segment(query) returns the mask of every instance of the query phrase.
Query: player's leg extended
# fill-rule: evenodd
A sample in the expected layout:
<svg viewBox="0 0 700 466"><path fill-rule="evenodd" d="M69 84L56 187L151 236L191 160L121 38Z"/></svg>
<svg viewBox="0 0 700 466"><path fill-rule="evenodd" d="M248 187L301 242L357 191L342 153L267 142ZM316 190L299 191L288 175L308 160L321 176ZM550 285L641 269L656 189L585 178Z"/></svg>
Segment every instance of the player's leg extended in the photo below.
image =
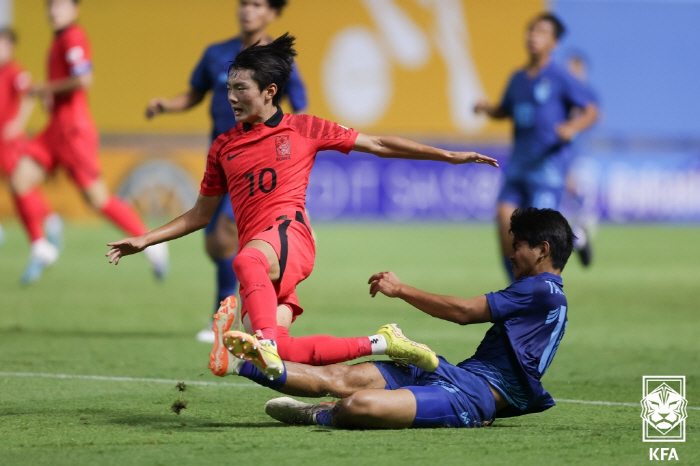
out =
<svg viewBox="0 0 700 466"><path fill-rule="evenodd" d="M51 210L46 204L45 198L37 191L37 187L46 179L46 170L37 162L28 156L23 156L18 162L13 172L10 177L10 185L17 210L21 220L32 242L44 237L43 220L46 214Z"/></svg>
<svg viewBox="0 0 700 466"><path fill-rule="evenodd" d="M29 262L23 273L21 280L23 284L29 284L39 279L44 268L52 264L58 259L59 253L58 247L50 242L46 237L44 229L44 221L51 210L42 194L37 187L45 179L46 171L39 163L27 156L23 156L19 161L10 178L10 184L17 211L31 242L31 249Z"/></svg>
<svg viewBox="0 0 700 466"><path fill-rule="evenodd" d="M82 189L82 193L85 199L92 208L100 213L118 227L131 236L139 236L147 232L147 227L139 215L130 204L109 192L103 179L99 176L93 177L88 181L84 175L72 173L73 177ZM157 279L163 279L167 273L168 267L168 251L166 243L162 243L148 247L144 253L151 264Z"/></svg>
<svg viewBox="0 0 700 466"><path fill-rule="evenodd" d="M319 425L350 429L400 429L412 427L416 416L416 399L411 391L402 389L396 390L369 389L359 391L337 403L324 403L314 404L302 402L289 397L276 398L267 402L264 407L266 414L279 421L294 425Z"/></svg>
<svg viewBox="0 0 700 466"><path fill-rule="evenodd" d="M510 228L510 218L513 212L517 209L516 205L509 202L500 202L497 207L497 223L500 247L505 269L511 281L514 281L513 269L509 259L512 252L512 244L513 240L512 236L509 232Z"/></svg>

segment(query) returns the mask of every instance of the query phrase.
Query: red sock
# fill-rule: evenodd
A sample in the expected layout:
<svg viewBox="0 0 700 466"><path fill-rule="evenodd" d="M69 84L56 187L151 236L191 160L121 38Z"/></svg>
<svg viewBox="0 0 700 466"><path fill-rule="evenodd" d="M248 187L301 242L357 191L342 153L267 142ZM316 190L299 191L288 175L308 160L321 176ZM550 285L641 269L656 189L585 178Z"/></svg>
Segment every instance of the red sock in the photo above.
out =
<svg viewBox="0 0 700 466"><path fill-rule="evenodd" d="M40 203L41 205L41 213L42 223L46 218L47 216L53 213L53 210L50 203L43 192L43 191L38 188L36 188L32 191L35 192L38 199L41 199Z"/></svg>
<svg viewBox="0 0 700 466"><path fill-rule="evenodd" d="M279 355L283 360L314 365L324 365L348 361L364 356L368 356L372 354L369 338L365 337L342 338L324 335L317 335L293 338L289 334L287 328L278 325L277 330L278 337L276 341Z"/></svg>
<svg viewBox="0 0 700 466"><path fill-rule="evenodd" d="M244 248L233 260L234 271L240 283L240 294L243 306L250 317L251 322L254 332L260 332L265 339L277 340L277 294L268 275L270 267L266 257L262 252L254 248Z"/></svg>
<svg viewBox="0 0 700 466"><path fill-rule="evenodd" d="M43 221L47 212L51 210L46 204L45 200L38 189L34 189L24 194L13 196L17 211L31 241L33 242L44 237Z"/></svg>
<svg viewBox="0 0 700 466"><path fill-rule="evenodd" d="M101 213L108 218L115 224L128 234L132 236L139 236L147 232L146 226L132 206L123 200L113 195L111 195L107 202L102 208Z"/></svg>

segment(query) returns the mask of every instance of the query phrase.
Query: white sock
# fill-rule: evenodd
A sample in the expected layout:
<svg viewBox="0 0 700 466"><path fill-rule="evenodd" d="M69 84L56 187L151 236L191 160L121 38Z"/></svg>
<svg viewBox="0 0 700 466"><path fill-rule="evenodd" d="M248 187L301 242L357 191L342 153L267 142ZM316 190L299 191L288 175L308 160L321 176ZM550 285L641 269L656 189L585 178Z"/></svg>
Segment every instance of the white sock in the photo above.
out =
<svg viewBox="0 0 700 466"><path fill-rule="evenodd" d="M368 337L371 345L372 355L382 355L386 353L387 347L387 343L386 338L382 335L375 335Z"/></svg>
<svg viewBox="0 0 700 466"><path fill-rule="evenodd" d="M586 245L587 241L587 236L585 231L582 227L574 226L572 230L576 238L574 244L576 249L582 248Z"/></svg>

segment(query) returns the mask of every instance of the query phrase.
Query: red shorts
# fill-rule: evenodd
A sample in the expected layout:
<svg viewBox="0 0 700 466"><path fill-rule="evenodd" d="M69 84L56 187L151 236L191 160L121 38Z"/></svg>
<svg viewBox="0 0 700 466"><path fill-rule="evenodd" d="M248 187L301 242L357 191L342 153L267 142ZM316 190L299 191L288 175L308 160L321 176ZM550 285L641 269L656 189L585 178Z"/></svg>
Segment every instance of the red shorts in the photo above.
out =
<svg viewBox="0 0 700 466"><path fill-rule="evenodd" d="M98 148L99 140L97 132L91 124L77 124L52 122L48 127L28 144L25 150L26 154L36 161L50 173L60 166L64 168L72 179L82 188L86 188L100 176L100 166L98 156Z"/></svg>
<svg viewBox="0 0 700 466"><path fill-rule="evenodd" d="M23 137L17 138L9 141L5 141L0 136L0 175L9 178L13 171L17 163L22 152L23 147L26 142Z"/></svg>
<svg viewBox="0 0 700 466"><path fill-rule="evenodd" d="M280 278L274 286L277 293L278 303L289 306L292 311L294 320L303 313L303 308L299 304L295 290L297 285L308 277L313 269L315 258L315 243L306 219L301 212L297 212L293 220L285 216L278 218L276 224L267 228L252 238L268 242L274 249L280 262ZM243 296L243 290L239 294ZM245 304L242 311L245 312Z"/></svg>

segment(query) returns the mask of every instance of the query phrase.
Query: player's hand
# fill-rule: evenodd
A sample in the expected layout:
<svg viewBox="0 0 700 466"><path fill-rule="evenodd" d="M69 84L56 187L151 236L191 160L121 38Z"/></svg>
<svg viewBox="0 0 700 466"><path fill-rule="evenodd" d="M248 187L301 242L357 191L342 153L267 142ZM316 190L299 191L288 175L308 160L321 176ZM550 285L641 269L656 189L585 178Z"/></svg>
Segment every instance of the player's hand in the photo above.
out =
<svg viewBox="0 0 700 466"><path fill-rule="evenodd" d="M147 246L146 242L144 241L142 237L134 237L132 238L125 238L115 242L107 243L107 245L112 248L104 255L109 258L109 263L118 264L121 257L138 253L144 250Z"/></svg>
<svg viewBox="0 0 700 466"><path fill-rule="evenodd" d="M371 276L368 282L370 285L370 292L371 297L375 297L378 292L390 297L397 297L403 284L393 272L388 271L378 273Z"/></svg>
<svg viewBox="0 0 700 466"><path fill-rule="evenodd" d="M556 128L555 126L555 131L558 135L559 139L565 142L570 142L577 136L577 131L567 124L566 123L558 125Z"/></svg>
<svg viewBox="0 0 700 466"><path fill-rule="evenodd" d="M41 101L45 110L50 113L53 108L54 99L54 95L50 88L47 84L35 84L27 91L28 95L36 98Z"/></svg>
<svg viewBox="0 0 700 466"><path fill-rule="evenodd" d="M464 164L469 163L486 164L490 165L494 167L500 167L496 159L474 152L450 152L448 162L454 164Z"/></svg>
<svg viewBox="0 0 700 466"><path fill-rule="evenodd" d="M478 114L482 114L483 113L488 115L491 111L491 107L490 103L486 100L479 100L474 106L474 113Z"/></svg>
<svg viewBox="0 0 700 466"><path fill-rule="evenodd" d="M166 99L160 98L153 98L148 104L145 113L146 119L151 119L157 115L165 112L165 105Z"/></svg>

